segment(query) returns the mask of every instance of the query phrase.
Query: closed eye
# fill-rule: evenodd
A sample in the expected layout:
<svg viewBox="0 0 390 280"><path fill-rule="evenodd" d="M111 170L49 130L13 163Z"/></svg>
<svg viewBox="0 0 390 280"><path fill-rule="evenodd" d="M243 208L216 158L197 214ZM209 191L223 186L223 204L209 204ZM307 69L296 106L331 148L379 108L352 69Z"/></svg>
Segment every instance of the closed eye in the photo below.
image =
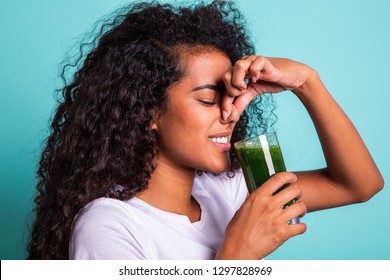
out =
<svg viewBox="0 0 390 280"><path fill-rule="evenodd" d="M213 106L219 103L216 101L212 101L198 100L205 106L211 107Z"/></svg>

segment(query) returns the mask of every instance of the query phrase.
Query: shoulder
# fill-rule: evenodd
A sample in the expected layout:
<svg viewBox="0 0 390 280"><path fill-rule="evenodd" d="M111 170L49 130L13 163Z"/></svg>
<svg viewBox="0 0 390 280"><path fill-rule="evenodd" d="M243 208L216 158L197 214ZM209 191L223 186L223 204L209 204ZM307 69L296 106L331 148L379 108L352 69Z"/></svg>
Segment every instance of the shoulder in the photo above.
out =
<svg viewBox="0 0 390 280"><path fill-rule="evenodd" d="M91 240L98 235L104 235L111 231L116 231L116 233L127 230L126 221L132 220L127 217L132 214L126 208L126 204L123 202L115 199L107 198L100 198L91 202L84 207L76 217L73 226L73 236L74 238Z"/></svg>
<svg viewBox="0 0 390 280"><path fill-rule="evenodd" d="M129 205L122 201L116 199L108 198L100 198L91 202L84 207L77 216L76 219L75 224L82 224L86 223L90 226L93 226L95 223L100 225L103 223L110 223L120 221L124 216L131 215L131 211L129 211Z"/></svg>
<svg viewBox="0 0 390 280"><path fill-rule="evenodd" d="M72 230L71 238L69 246L70 254L70 258L75 259L107 259L116 258L120 259L125 258L143 258L140 253L137 243L132 232L136 225L136 219L132 210L132 206L129 203L115 199L107 198L99 198L85 206L75 219Z"/></svg>

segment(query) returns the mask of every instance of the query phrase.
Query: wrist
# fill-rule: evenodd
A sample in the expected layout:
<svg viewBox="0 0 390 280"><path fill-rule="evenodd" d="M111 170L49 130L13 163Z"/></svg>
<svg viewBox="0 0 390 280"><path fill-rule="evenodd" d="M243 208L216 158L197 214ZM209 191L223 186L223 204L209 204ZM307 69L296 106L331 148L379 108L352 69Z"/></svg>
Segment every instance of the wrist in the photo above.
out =
<svg viewBox="0 0 390 280"><path fill-rule="evenodd" d="M297 97L301 99L303 98L307 98L313 95L313 92L316 92L318 87L322 85L321 79L320 78L318 72L311 68L310 67L306 75L306 79L302 85L292 91Z"/></svg>
<svg viewBox="0 0 390 280"><path fill-rule="evenodd" d="M259 256L250 252L250 250L243 250L241 245L239 249L234 246L230 246L224 243L223 243L216 255L215 258L217 260L258 260L263 258L265 256Z"/></svg>

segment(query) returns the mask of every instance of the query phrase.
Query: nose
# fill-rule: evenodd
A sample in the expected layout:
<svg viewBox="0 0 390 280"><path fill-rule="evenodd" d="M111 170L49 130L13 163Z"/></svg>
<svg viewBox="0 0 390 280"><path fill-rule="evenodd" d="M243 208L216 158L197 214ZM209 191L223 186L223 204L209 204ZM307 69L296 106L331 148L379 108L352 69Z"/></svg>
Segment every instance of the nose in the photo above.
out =
<svg viewBox="0 0 390 280"><path fill-rule="evenodd" d="M223 124L226 124L235 123L239 120L240 116L239 112L238 111L234 105L231 106L231 111L229 116L225 119L223 115L223 111L221 110L220 122Z"/></svg>

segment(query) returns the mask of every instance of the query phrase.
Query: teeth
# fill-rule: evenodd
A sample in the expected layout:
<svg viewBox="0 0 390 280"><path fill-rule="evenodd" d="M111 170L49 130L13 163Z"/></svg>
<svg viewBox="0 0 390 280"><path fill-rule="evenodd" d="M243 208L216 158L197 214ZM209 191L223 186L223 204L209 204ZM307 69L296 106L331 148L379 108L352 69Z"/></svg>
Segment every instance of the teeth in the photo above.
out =
<svg viewBox="0 0 390 280"><path fill-rule="evenodd" d="M220 143L224 144L228 143L228 138L226 137L215 137L211 138L208 138L214 143Z"/></svg>

